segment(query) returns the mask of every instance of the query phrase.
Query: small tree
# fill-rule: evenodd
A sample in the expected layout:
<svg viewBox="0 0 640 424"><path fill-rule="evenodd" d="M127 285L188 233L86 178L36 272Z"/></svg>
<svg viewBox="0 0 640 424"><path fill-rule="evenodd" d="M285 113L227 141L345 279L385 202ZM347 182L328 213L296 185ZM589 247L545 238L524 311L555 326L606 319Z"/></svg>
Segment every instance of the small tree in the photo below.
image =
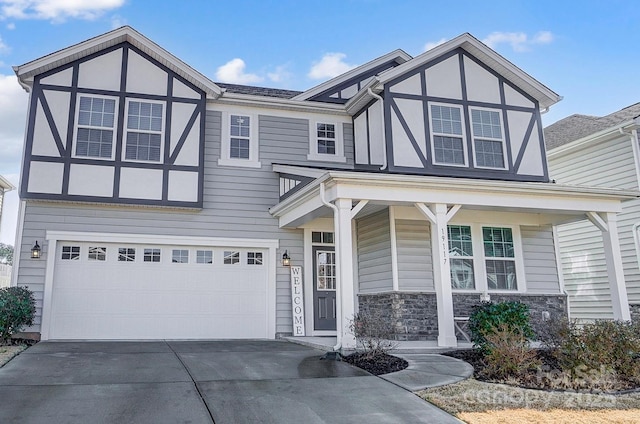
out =
<svg viewBox="0 0 640 424"><path fill-rule="evenodd" d="M36 310L35 305L35 300L32 291L25 287L10 287L0 289L0 344L6 344L13 334L17 333L25 326L32 325Z"/></svg>

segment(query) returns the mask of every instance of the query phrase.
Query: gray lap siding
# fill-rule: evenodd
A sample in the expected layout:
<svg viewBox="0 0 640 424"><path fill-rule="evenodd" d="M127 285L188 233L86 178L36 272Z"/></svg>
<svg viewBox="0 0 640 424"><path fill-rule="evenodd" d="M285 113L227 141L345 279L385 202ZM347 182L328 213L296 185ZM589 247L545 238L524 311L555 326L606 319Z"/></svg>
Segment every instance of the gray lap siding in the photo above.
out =
<svg viewBox="0 0 640 424"><path fill-rule="evenodd" d="M279 178L271 169L271 162L292 162L304 164L308 150L308 124L307 120L260 116L260 158L262 165L260 169L217 166L217 161L220 156L221 116L220 112L208 111L205 132L204 200L202 210L191 211L163 208L156 208L28 201L26 205L18 274L18 285L29 286L35 293L38 308L36 322L28 331L40 331L46 260L30 260L30 248L37 239L42 246L44 259L48 250L45 236L46 230L134 234L263 239L279 239L281 250L287 249L294 263L301 263L303 258L303 230L279 229L278 220L270 216L269 209L279 201ZM277 258L271 258L277 261L276 294L276 333L291 333L291 314L289 269L281 266Z"/></svg>

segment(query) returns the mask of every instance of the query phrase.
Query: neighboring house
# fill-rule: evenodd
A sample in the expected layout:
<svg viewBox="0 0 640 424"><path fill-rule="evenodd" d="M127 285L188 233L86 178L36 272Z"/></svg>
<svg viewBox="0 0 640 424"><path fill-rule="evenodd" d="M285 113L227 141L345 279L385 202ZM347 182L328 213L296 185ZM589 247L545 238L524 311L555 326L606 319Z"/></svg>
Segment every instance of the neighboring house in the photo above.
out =
<svg viewBox="0 0 640 424"><path fill-rule="evenodd" d="M601 117L581 115L571 115L544 129L549 161L550 177L562 184L582 185L632 190L640 190L640 159L638 133L640 126L640 102L606 116ZM558 227L558 233L565 287L569 295L571 316L580 319L606 319L616 317L616 304L612 305L609 280L620 276L611 276L605 265L605 252L602 240L598 235L600 222L583 221ZM618 217L618 239L629 302L636 317L640 312L640 276L639 257L640 198L623 203L623 210Z"/></svg>
<svg viewBox="0 0 640 424"><path fill-rule="evenodd" d="M522 300L530 305L536 323L548 316L566 314L566 299L559 278L551 226L594 214L609 231L603 233L610 246L622 200L635 195L610 189L567 187L549 182L540 113L558 101L559 96L470 35L462 35L414 58L398 49L304 92L214 83L128 26L124 27L14 68L20 82L31 93L22 176L18 255L14 284L31 286L38 301L37 323L29 329L44 339L136 339L271 338L292 334L291 273L280 261L286 252L294 265L303 267L305 335L337 335L341 347L355 346L347 327L355 311L378 310L393 322L398 340L437 340L440 346L456 346L455 317L465 317L482 297ZM43 258L32 260L29 249L39 241ZM621 264L614 260L606 263L613 275L621 275Z"/></svg>
<svg viewBox="0 0 640 424"><path fill-rule="evenodd" d="M10 183L10 182L0 175L0 225L2 221L2 213L3 209L4 197L5 193L11 191L16 188Z"/></svg>

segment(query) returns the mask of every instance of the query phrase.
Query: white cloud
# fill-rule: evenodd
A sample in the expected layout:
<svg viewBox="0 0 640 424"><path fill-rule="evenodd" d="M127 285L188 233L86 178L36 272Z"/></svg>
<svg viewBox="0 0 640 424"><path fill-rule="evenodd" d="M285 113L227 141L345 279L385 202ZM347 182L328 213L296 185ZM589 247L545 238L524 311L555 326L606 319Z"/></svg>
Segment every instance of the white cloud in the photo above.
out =
<svg viewBox="0 0 640 424"><path fill-rule="evenodd" d="M427 42L424 47L424 51L430 50L431 49L446 42L448 40L445 38L441 38L440 40L433 42Z"/></svg>
<svg viewBox="0 0 640 424"><path fill-rule="evenodd" d="M28 95L17 82L17 78L12 75L4 75L0 74L0 173L19 168L25 127Z"/></svg>
<svg viewBox="0 0 640 424"><path fill-rule="evenodd" d="M97 18L107 11L121 7L126 0L0 0L0 18L31 19L39 19L57 21L62 21L68 18L75 18L79 19L92 20Z"/></svg>
<svg viewBox="0 0 640 424"><path fill-rule="evenodd" d="M500 44L509 44L513 50L517 52L521 52L528 51L533 45L548 44L552 42L554 37L552 33L548 31L540 31L530 38L525 32L493 32L481 41L491 48L495 48Z"/></svg>
<svg viewBox="0 0 640 424"><path fill-rule="evenodd" d="M119 15L114 15L110 17L111 21L111 28L114 29L121 27L127 24L127 23L126 19Z"/></svg>
<svg viewBox="0 0 640 424"><path fill-rule="evenodd" d="M346 55L343 53L326 53L319 62L314 62L307 76L312 79L319 79L332 78L348 71L351 69L355 68L355 65L351 65L345 62Z"/></svg>
<svg viewBox="0 0 640 424"><path fill-rule="evenodd" d="M8 23L6 26L6 28L10 30L14 30L16 27L15 23Z"/></svg>
<svg viewBox="0 0 640 424"><path fill-rule="evenodd" d="M216 77L218 81L223 82L241 84L248 84L261 82L265 79L257 74L245 73L246 64L241 58L234 58L225 64L219 67L216 72Z"/></svg>

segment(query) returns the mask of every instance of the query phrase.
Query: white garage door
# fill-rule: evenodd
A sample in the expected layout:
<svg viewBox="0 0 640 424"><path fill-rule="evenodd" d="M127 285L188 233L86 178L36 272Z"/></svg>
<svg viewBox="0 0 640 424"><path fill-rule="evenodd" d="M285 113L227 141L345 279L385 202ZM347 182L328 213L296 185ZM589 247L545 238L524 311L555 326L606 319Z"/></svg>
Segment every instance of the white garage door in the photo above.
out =
<svg viewBox="0 0 640 424"><path fill-rule="evenodd" d="M217 338L268 338L267 317L267 291L268 283L267 258L268 250L190 246L142 245L90 242L58 242L52 292L49 339L194 339Z"/></svg>

